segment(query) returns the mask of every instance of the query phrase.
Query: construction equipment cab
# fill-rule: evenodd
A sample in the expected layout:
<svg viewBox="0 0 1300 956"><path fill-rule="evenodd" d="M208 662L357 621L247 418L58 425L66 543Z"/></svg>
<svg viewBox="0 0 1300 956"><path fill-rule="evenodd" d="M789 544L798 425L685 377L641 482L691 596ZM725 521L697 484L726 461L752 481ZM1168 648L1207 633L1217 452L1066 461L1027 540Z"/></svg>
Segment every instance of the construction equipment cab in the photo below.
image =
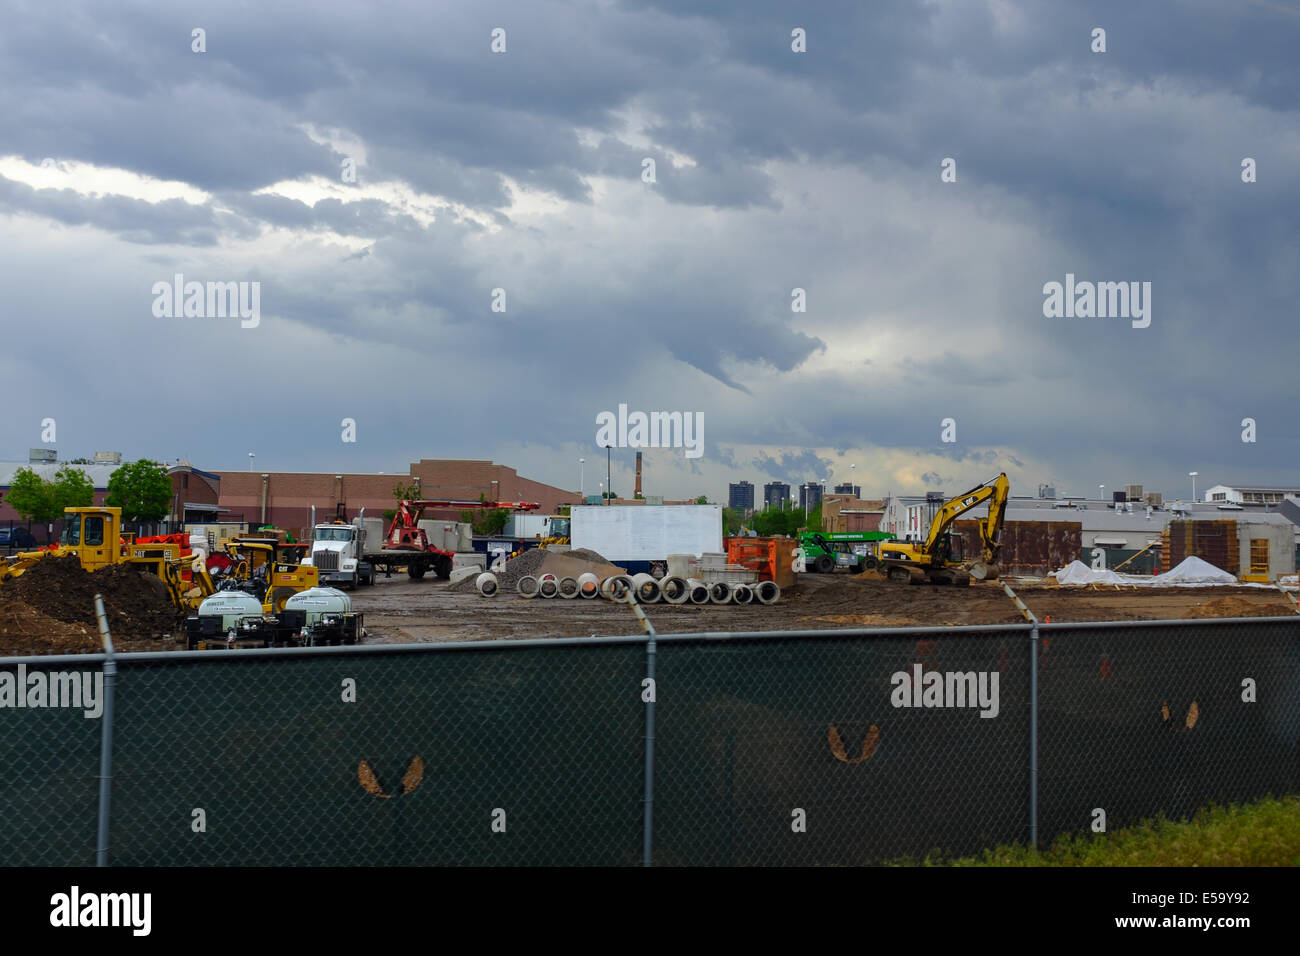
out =
<svg viewBox="0 0 1300 956"><path fill-rule="evenodd" d="M934 516L925 540L921 542L891 541L880 546L880 568L890 580L902 582L925 582L968 586L972 577L978 580L996 580L999 575L1000 538L1009 496L1009 480L1003 472L996 478L944 502ZM966 567L961 536L952 532L952 525L961 515L987 502L988 514L979 523L982 552Z"/></svg>

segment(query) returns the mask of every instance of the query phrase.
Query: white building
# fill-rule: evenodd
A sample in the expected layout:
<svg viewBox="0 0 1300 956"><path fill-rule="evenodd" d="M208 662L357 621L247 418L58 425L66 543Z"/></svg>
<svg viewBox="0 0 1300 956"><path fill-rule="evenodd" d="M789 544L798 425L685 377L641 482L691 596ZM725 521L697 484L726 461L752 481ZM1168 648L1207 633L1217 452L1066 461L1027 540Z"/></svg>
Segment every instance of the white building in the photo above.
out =
<svg viewBox="0 0 1300 956"><path fill-rule="evenodd" d="M1257 504L1279 504L1286 499L1300 497L1300 487L1258 486L1233 486L1220 484L1207 489L1202 500L1211 503Z"/></svg>

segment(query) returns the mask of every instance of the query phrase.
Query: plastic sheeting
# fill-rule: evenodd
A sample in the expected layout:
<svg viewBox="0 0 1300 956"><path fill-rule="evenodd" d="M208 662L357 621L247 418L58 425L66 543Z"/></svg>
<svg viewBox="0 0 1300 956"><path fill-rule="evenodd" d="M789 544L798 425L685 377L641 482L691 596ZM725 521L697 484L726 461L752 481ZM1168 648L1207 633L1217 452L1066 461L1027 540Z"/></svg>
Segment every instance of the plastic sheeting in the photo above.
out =
<svg viewBox="0 0 1300 956"><path fill-rule="evenodd" d="M1109 570L1095 570L1077 559L1051 575L1061 586L1084 586L1092 584L1111 584L1129 586L1164 587L1199 587L1219 585L1241 586L1236 577L1195 556L1190 556L1177 566L1162 574L1154 576L1124 574Z"/></svg>

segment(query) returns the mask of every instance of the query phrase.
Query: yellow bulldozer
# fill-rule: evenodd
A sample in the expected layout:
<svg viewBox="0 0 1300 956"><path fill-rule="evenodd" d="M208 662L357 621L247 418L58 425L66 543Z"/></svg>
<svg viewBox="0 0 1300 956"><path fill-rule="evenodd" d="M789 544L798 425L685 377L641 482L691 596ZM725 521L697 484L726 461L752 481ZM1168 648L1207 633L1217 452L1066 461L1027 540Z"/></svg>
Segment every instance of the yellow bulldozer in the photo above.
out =
<svg viewBox="0 0 1300 956"><path fill-rule="evenodd" d="M126 564L156 575L163 580L178 611L187 614L196 610L201 602L223 586L255 593L267 614L278 614L290 596L318 584L318 571L288 558L283 543L275 539L243 538L228 543L224 552L229 564L215 579L209 571L203 551L184 556L185 544L175 536L163 541L137 541L134 534L122 531L121 508L106 506L65 508L64 527L57 545L45 549L19 553L0 560L0 582L17 578L43 560L74 554L88 573L111 565ZM187 564L190 575L186 581Z"/></svg>

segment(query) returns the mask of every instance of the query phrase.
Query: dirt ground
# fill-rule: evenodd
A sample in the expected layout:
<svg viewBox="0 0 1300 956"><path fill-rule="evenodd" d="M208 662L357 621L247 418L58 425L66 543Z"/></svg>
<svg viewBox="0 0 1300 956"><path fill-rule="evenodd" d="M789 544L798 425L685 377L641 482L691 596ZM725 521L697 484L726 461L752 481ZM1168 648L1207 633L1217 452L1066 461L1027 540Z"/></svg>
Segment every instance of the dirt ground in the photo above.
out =
<svg viewBox="0 0 1300 956"><path fill-rule="evenodd" d="M1019 623L1024 620L998 584L985 583L965 588L894 584L875 576L857 577L842 573L828 575L802 574L795 590L785 592L777 606L652 605L644 609L658 633L826 629L897 626ZM508 591L486 599L473 590L450 589L443 581L415 581L396 575L353 593L354 609L365 613L370 643L421 641L466 641L641 633L638 623L629 607L601 600L523 599ZM1144 589L1082 589L1013 582L1017 594L1040 619L1054 622L1294 615L1293 606L1276 590L1230 587Z"/></svg>
<svg viewBox="0 0 1300 956"><path fill-rule="evenodd" d="M895 584L874 576L801 574L796 588L785 592L777 606L651 605L644 610L659 633L841 629L859 627L1017 623L1024 620L999 585L985 583L963 588ZM491 598L429 578L417 581L398 574L352 593L355 611L364 612L368 643L463 641L639 634L641 628L629 607L602 600L522 599L511 589ZM96 652L100 647L91 601L94 592L103 593L117 650L176 650L178 628L167 598L131 569L113 568L88 576L72 563L54 562L0 587L0 655ZM1057 622L1291 615L1294 607L1277 590L1235 587L1143 589L1049 587L1032 581L1012 584L1039 619Z"/></svg>

